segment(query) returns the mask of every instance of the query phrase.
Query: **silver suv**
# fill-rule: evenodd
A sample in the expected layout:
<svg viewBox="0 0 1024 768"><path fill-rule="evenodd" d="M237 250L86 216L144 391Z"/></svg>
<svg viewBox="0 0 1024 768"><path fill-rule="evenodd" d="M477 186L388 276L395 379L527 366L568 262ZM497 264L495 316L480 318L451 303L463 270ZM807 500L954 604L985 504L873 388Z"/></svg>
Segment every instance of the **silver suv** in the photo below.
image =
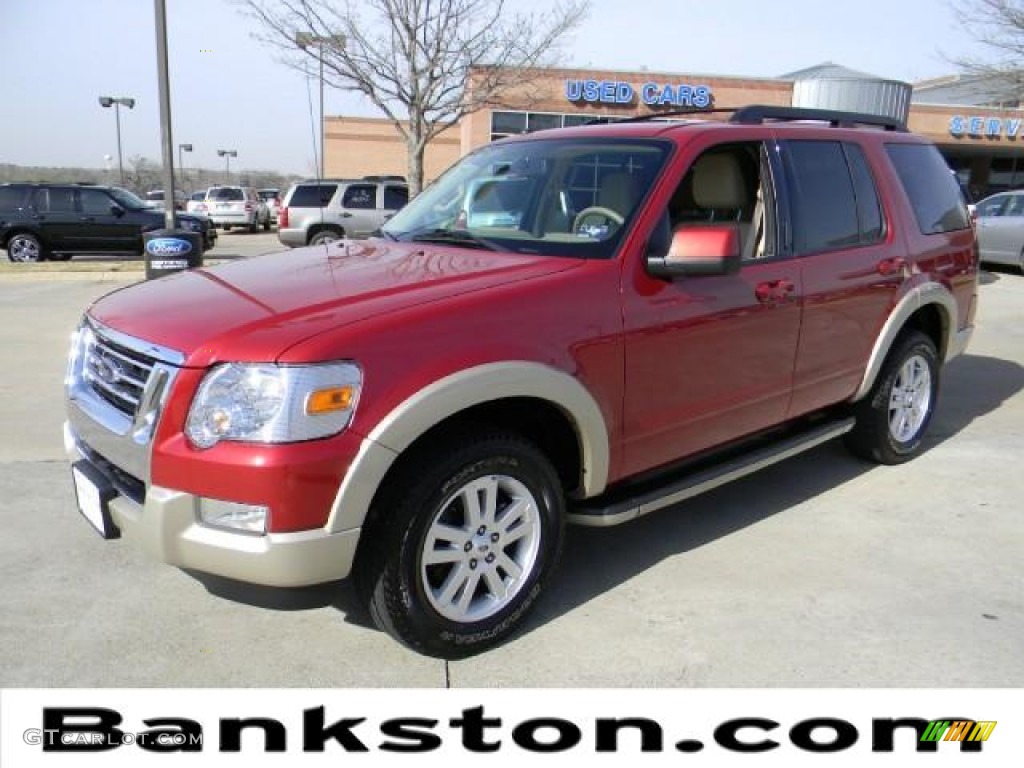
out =
<svg viewBox="0 0 1024 768"><path fill-rule="evenodd" d="M278 217L278 235L280 242L291 247L296 247L333 241L344 237L357 238L367 237L408 202L408 187L400 177L367 177L359 180L343 179L307 180L294 184L285 195Z"/></svg>
<svg viewBox="0 0 1024 768"><path fill-rule="evenodd" d="M270 229L271 221L268 207L253 188L237 186L216 186L209 188L206 195L207 207L207 214L215 225L229 231L233 226L248 228L250 232L256 232L261 225L265 231Z"/></svg>

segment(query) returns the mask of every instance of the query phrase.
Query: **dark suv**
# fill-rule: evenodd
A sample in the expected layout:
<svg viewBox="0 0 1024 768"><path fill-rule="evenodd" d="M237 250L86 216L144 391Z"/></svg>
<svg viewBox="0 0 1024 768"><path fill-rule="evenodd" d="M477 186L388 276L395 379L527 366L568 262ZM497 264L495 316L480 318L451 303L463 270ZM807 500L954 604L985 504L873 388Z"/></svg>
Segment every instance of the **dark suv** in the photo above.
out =
<svg viewBox="0 0 1024 768"><path fill-rule="evenodd" d="M142 233L163 228L165 223L164 213L149 207L145 201L121 188L82 184L56 184L10 183L0 185L0 247L7 250L9 259L14 262L35 262L45 260L68 260L75 253L118 253L140 255L143 251ZM216 231L205 217L178 213L175 217L178 227L203 234L204 250L212 249L216 239Z"/></svg>

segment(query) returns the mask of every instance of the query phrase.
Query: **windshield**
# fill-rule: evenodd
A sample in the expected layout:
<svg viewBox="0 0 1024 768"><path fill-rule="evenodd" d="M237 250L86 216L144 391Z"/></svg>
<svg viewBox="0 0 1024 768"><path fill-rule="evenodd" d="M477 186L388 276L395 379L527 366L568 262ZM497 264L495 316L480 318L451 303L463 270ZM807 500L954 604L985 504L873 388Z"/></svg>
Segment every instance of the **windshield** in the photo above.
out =
<svg viewBox="0 0 1024 768"><path fill-rule="evenodd" d="M390 219L381 231L393 240L439 241L518 252L590 258L610 258L668 156L668 144L653 140L621 139L531 139L491 144L464 158Z"/></svg>
<svg viewBox="0 0 1024 768"><path fill-rule="evenodd" d="M127 190L120 188L113 187L109 189L110 195L123 207L129 210L143 209L148 207L146 202Z"/></svg>

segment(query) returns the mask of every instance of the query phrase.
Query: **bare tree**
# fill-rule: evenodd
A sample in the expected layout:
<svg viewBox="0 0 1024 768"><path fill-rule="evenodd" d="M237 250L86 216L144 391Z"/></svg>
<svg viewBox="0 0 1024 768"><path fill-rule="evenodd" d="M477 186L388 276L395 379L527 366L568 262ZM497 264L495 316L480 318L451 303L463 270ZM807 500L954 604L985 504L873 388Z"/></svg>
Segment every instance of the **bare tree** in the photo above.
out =
<svg viewBox="0 0 1024 768"><path fill-rule="evenodd" d="M422 188L424 149L433 138L471 112L497 104L501 91L512 85L523 85L538 76L537 68L552 65L566 36L580 24L590 6L588 0L556 0L546 13L513 13L505 0L351 0L243 0L246 7L263 27L258 37L284 51L288 63L305 72L310 61L323 66L325 81L334 87L363 94L391 120L407 143L409 189L414 195Z"/></svg>
<svg viewBox="0 0 1024 768"><path fill-rule="evenodd" d="M966 74L974 76L989 83L987 96L996 101L1024 100L1024 3L1019 0L953 0L951 6L958 20L966 32L978 42L989 55L982 57L959 57L952 59Z"/></svg>

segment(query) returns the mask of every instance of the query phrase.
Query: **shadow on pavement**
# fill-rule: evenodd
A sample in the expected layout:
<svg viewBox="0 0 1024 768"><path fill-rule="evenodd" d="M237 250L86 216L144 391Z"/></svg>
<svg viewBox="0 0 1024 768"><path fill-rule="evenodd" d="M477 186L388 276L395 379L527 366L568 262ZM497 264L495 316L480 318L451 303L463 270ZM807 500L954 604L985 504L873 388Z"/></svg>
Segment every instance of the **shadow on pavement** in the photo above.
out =
<svg viewBox="0 0 1024 768"><path fill-rule="evenodd" d="M875 465L853 458L837 440L688 501L618 527L601 529L569 527L561 566L524 632L581 606L667 558L692 551L823 494L873 469ZM926 450L930 450L969 426L971 422L999 408L1001 404L1024 388L1024 367L1012 361L965 354L945 368L938 408L930 429ZM373 626L367 611L356 596L350 580L309 587L288 589L260 587L189 571L211 594L241 603L281 611L311 610L332 606L344 615L344 621L363 627Z"/></svg>

